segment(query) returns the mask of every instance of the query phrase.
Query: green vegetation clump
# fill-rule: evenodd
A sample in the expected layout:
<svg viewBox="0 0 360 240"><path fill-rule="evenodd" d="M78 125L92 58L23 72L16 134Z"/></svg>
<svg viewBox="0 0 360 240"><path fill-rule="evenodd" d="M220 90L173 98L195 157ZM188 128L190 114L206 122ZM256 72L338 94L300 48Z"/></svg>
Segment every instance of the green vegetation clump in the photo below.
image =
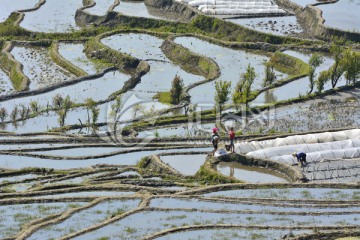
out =
<svg viewBox="0 0 360 240"><path fill-rule="evenodd" d="M154 97L154 99L156 99L160 102L166 104L171 104L172 102L171 96L170 92L158 92Z"/></svg>
<svg viewBox="0 0 360 240"><path fill-rule="evenodd" d="M273 65L276 70L283 72L290 75L306 75L309 71L309 65L304 62L301 60L292 56L290 56L281 52L278 51L274 53L270 59L270 63Z"/></svg>
<svg viewBox="0 0 360 240"><path fill-rule="evenodd" d="M98 36L97 38L93 38L86 42L85 46L85 50L84 50L88 57L98 59L102 59L108 62L113 64L120 69L127 71L128 70L133 70L137 67L140 62L140 60L130 56L130 55L123 53L117 51L110 48L103 44L99 41L100 39Z"/></svg>
<svg viewBox="0 0 360 240"><path fill-rule="evenodd" d="M0 65L4 71L9 73L9 76L13 84L14 89L18 91L23 91L28 89L28 86L29 80L24 74L21 69L20 65L21 64L10 58L10 54L8 54L1 49L0 56ZM9 48L11 43L6 43L8 44L4 44L3 48Z"/></svg>
<svg viewBox="0 0 360 240"><path fill-rule="evenodd" d="M193 53L188 49L176 43L170 39L166 39L162 46L162 49L167 57L171 60L178 64L185 70L191 73L205 77L207 79L213 79L218 76L220 71L216 63L211 59L201 55Z"/></svg>
<svg viewBox="0 0 360 240"><path fill-rule="evenodd" d="M206 167L204 166L205 165L201 166L199 170L196 174L195 177L198 179L203 181L207 183L215 184L224 183L237 183L241 181L234 179L233 179L226 177L214 170L211 170Z"/></svg>
<svg viewBox="0 0 360 240"><path fill-rule="evenodd" d="M18 13L14 12L2 23L0 23L0 36L8 37L13 36L18 37L22 36L23 37L28 37L30 36L30 32L18 26L16 23L19 19L22 16Z"/></svg>

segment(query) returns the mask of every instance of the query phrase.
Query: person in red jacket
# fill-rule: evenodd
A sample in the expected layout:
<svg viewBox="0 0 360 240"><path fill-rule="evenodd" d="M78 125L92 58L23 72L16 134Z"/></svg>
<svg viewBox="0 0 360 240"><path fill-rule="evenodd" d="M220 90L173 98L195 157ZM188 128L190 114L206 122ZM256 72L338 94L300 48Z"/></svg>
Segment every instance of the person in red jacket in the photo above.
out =
<svg viewBox="0 0 360 240"><path fill-rule="evenodd" d="M235 134L234 129L235 128L231 127L229 132L228 132L230 140L230 150L233 154L234 152L235 147L234 144Z"/></svg>

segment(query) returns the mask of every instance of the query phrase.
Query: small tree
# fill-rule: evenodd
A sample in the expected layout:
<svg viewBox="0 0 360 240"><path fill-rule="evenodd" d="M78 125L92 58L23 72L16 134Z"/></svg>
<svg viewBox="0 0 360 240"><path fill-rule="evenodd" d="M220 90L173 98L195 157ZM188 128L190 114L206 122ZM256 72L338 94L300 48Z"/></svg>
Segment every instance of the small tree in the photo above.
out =
<svg viewBox="0 0 360 240"><path fill-rule="evenodd" d="M184 83L183 85L183 80L177 75L176 75L172 82L172 86L170 91L171 103L174 104L178 104L180 101L181 97L183 93Z"/></svg>
<svg viewBox="0 0 360 240"><path fill-rule="evenodd" d="M269 86L275 82L276 78L276 76L273 69L274 69L274 68L272 64L266 64L265 73L265 79L264 77L262 87L266 87Z"/></svg>
<svg viewBox="0 0 360 240"><path fill-rule="evenodd" d="M100 112L100 108L96 107L92 107L94 108L91 108L92 118L92 127L94 131L96 129L95 125L98 120L98 119Z"/></svg>
<svg viewBox="0 0 360 240"><path fill-rule="evenodd" d="M245 79L240 78L240 79L236 85L234 92L232 96L232 101L235 106L237 110L239 106L242 102L243 98L243 91L245 84Z"/></svg>
<svg viewBox="0 0 360 240"><path fill-rule="evenodd" d="M18 114L19 108L18 110L18 106L15 106L12 111L10 115L12 121L14 122L16 119Z"/></svg>
<svg viewBox="0 0 360 240"><path fill-rule="evenodd" d="M139 113L144 113L145 111L145 109L143 105L141 104L135 104L132 108L132 118L136 118L137 117Z"/></svg>
<svg viewBox="0 0 360 240"><path fill-rule="evenodd" d="M65 120L68 112L71 107L72 107L73 103L70 99L70 97L68 94L65 99L62 102L62 104L60 108L57 112L59 116L59 118L58 120L61 127L65 125Z"/></svg>
<svg viewBox="0 0 360 240"><path fill-rule="evenodd" d="M239 106L243 102L247 108L248 106L248 102L250 101L251 95L251 88L256 76L255 71L255 69L249 64L247 68L246 72L241 75L240 80L237 84L232 99L235 106Z"/></svg>
<svg viewBox="0 0 360 240"><path fill-rule="evenodd" d="M344 52L343 64L344 64L345 77L347 81L347 84L354 83L356 82L357 78L359 78L360 74L360 55L358 54L357 54L350 49L349 49Z"/></svg>
<svg viewBox="0 0 360 240"><path fill-rule="evenodd" d="M30 109L28 108L23 104L21 104L20 107L21 107L19 111L20 113L20 118L23 119L27 118L30 112Z"/></svg>
<svg viewBox="0 0 360 240"><path fill-rule="evenodd" d="M316 82L317 92L320 93L323 91L325 83L328 81L329 81L330 77L330 72L328 71L323 71L321 72L320 72L319 76Z"/></svg>
<svg viewBox="0 0 360 240"><path fill-rule="evenodd" d="M314 89L316 74L315 75L316 68L322 64L323 62L323 57L320 55L316 53L314 53L309 60L309 64L310 66L308 74L309 80L309 90L308 94L312 93L313 89Z"/></svg>
<svg viewBox="0 0 360 240"><path fill-rule="evenodd" d="M341 46L341 40L335 38L332 44L331 43L330 51L333 55L335 61L334 63L329 70L329 75L331 80L332 88L335 88L339 79L344 72L344 65L342 60L343 56L343 54Z"/></svg>
<svg viewBox="0 0 360 240"><path fill-rule="evenodd" d="M221 115L222 109L222 105L226 103L229 99L230 88L231 86L231 82L225 81L220 80L220 81L215 82L215 87L216 93L214 98L216 105L219 109Z"/></svg>
<svg viewBox="0 0 360 240"><path fill-rule="evenodd" d="M118 116L121 111L122 105L122 95L120 95L116 97L113 104L111 105L111 109L110 113L108 117L109 117L108 122L109 123L108 126L112 129L113 129L116 134L117 130L117 126L116 121L118 120L119 116Z"/></svg>
<svg viewBox="0 0 360 240"><path fill-rule="evenodd" d="M277 101L277 99L275 95L274 94L273 90L268 90L266 91L265 92L265 103L272 103Z"/></svg>
<svg viewBox="0 0 360 240"><path fill-rule="evenodd" d="M90 111L94 106L95 108L96 103L95 102L92 98L87 98L85 101L86 108L87 110L88 120L88 124L90 124Z"/></svg>
<svg viewBox="0 0 360 240"><path fill-rule="evenodd" d="M100 114L100 110L97 106L96 108L96 102L91 98L87 98L85 103L87 108L88 120L88 124L92 126L93 130L97 129L96 128L95 125L98 120L99 112ZM91 122L90 119L90 113L91 111L91 118Z"/></svg>
<svg viewBox="0 0 360 240"><path fill-rule="evenodd" d="M63 98L60 94L56 94L53 98L52 100L53 102L54 107L56 108L60 108L62 106Z"/></svg>
<svg viewBox="0 0 360 240"><path fill-rule="evenodd" d="M120 95L116 97L114 102L111 106L111 113L110 113L113 119L114 118L116 121L117 116L120 112L122 107L122 96Z"/></svg>
<svg viewBox="0 0 360 240"><path fill-rule="evenodd" d="M38 113L39 111L39 106L37 102L35 101L31 101L30 104L31 109L33 113Z"/></svg>
<svg viewBox="0 0 360 240"><path fill-rule="evenodd" d="M5 119L8 115L7 110L3 107L1 108L0 109L0 118L3 123Z"/></svg>

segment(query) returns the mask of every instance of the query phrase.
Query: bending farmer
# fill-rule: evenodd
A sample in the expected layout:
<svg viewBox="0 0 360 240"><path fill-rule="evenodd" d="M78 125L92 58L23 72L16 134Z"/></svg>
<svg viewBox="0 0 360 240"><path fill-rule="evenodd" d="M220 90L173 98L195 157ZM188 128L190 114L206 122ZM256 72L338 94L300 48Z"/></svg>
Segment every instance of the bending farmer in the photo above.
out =
<svg viewBox="0 0 360 240"><path fill-rule="evenodd" d="M307 163L306 160L306 153L302 152L297 153L295 152L291 155L294 157L296 157L298 162L301 163L302 167L303 166Z"/></svg>

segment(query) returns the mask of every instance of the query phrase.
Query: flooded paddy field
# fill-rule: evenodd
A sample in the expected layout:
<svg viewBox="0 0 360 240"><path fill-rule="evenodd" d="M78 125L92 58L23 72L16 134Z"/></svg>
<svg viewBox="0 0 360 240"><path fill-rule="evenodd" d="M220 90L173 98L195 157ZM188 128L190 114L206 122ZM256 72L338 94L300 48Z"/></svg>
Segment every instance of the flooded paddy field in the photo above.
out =
<svg viewBox="0 0 360 240"><path fill-rule="evenodd" d="M360 5L360 1L337 1L336 3L319 5L316 7L322 10L322 16L325 20L325 25L334 28L342 29L343 30L353 32L359 32L360 28L356 23L358 23L360 19L357 13L359 9Z"/></svg>
<svg viewBox="0 0 360 240"><path fill-rule="evenodd" d="M141 1L108 0L82 1L4 1L0 5L0 214L0 239L91 239L98 240L121 239L266 239L337 239L341 237L359 236L360 198L359 85L359 39L356 22L359 6L356 1L340 1L313 6L322 10L325 26L339 29L333 32L319 27L314 20L312 30L300 14L308 14L306 6L318 1L292 1L304 9L290 11L279 1L246 1L218 2L149 0ZM229 143L228 131L232 125L235 129L235 154L225 149ZM306 152L307 163L301 166L292 152ZM220 140L215 150L212 144L211 134L219 131ZM311 67L315 88L309 95ZM315 53L322 56L321 62L314 61ZM333 36L344 37L338 42Z"/></svg>
<svg viewBox="0 0 360 240"><path fill-rule="evenodd" d="M115 11L125 15L139 17L155 19L166 19L166 17L161 15L161 14L156 13L155 9L153 9L150 7L145 5L144 1L137 1L121 0L119 5L113 10Z"/></svg>
<svg viewBox="0 0 360 240"><path fill-rule="evenodd" d="M112 5L115 3L114 0L97 0L95 6L86 9L87 13L88 12L95 15L99 15L101 16L106 15Z"/></svg>
<svg viewBox="0 0 360 240"><path fill-rule="evenodd" d="M0 22L4 22L10 15L13 12L19 10L23 10L33 8L38 2L38 0L30 0L25 2L19 1L17 1L5 0L1 2L2 6L0 10Z"/></svg>
<svg viewBox="0 0 360 240"><path fill-rule="evenodd" d="M27 12L23 20L19 25L24 28L32 31L41 32L67 32L74 31L80 29L77 25L75 21L75 14L77 9L83 7L81 0L73 1L67 1L47 0L38 10L31 12Z"/></svg>
<svg viewBox="0 0 360 240"><path fill-rule="evenodd" d="M89 74L94 74L99 72L104 69L108 66L99 62L91 61L91 59L87 58L86 54L84 52L84 45L80 43L60 43L59 46L59 54L69 61Z"/></svg>

